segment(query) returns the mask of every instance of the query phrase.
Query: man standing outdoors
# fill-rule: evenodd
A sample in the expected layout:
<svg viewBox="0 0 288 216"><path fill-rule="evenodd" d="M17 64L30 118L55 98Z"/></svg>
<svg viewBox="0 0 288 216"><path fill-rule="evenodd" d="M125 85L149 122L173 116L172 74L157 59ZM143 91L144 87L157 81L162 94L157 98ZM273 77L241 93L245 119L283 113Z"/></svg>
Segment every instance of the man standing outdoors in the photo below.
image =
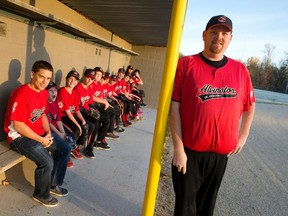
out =
<svg viewBox="0 0 288 216"><path fill-rule="evenodd" d="M202 36L204 43L204 51L198 54L184 57L179 60L176 75L172 97L170 116L170 125L173 141L174 149L174 153L172 165L172 176L175 195L175 216L209 216L213 215L214 208L218 191L224 174L229 156L240 152L246 142L250 129L254 115L255 107L255 101L254 92L249 73L245 66L241 63L225 56L224 53L232 39L232 21L227 17L223 15L219 15L211 18L207 24ZM241 116L242 120L240 125Z"/></svg>
<svg viewBox="0 0 288 216"><path fill-rule="evenodd" d="M66 171L68 158L69 158L71 147L64 142L57 142L57 138L53 141L47 116L46 116L48 104L48 93L45 89L50 82L53 72L51 64L45 61L36 61L33 66L30 75L31 79L29 83L23 85L13 91L9 100L5 117L4 128L5 131L8 135L8 141L12 149L35 162L37 166L35 172L35 186L32 199L48 207L53 207L58 205L58 200L49 194L50 192L58 196L64 196L68 194L68 191L60 186L62 185ZM53 154L49 155L49 150Z"/></svg>

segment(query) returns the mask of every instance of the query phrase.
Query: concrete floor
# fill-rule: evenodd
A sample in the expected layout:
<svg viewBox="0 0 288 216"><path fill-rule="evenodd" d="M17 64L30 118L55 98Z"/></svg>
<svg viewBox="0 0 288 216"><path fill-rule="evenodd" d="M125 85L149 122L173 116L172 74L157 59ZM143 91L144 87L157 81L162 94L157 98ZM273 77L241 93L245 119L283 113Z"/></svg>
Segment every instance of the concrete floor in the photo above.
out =
<svg viewBox="0 0 288 216"><path fill-rule="evenodd" d="M143 108L145 120L137 121L131 126L127 128L125 132L120 134L120 140L107 141L111 147L111 151L95 150L95 159L90 159L85 157L81 160L72 159L74 163L74 168L67 170L64 186L70 191L68 197L59 197L59 206L52 208L48 208L34 201L31 197L33 190L33 178L34 168L31 161L25 159L25 163L17 165L6 172L6 177L10 184L9 186L0 186L0 215L19 216L27 215L32 216L55 215L84 216L88 215L99 216L134 216L141 215L147 175L155 121L156 117L156 111L148 108ZM27 167L25 171L23 173L23 167Z"/></svg>

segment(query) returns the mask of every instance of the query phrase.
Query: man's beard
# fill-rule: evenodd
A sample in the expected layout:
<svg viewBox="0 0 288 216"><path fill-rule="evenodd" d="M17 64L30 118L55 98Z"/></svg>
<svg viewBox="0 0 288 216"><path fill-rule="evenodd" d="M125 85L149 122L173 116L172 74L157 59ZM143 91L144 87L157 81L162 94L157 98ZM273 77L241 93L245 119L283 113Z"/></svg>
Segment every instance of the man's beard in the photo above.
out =
<svg viewBox="0 0 288 216"><path fill-rule="evenodd" d="M223 44L219 43L212 43L210 46L209 50L214 54L218 54L222 52L223 48Z"/></svg>

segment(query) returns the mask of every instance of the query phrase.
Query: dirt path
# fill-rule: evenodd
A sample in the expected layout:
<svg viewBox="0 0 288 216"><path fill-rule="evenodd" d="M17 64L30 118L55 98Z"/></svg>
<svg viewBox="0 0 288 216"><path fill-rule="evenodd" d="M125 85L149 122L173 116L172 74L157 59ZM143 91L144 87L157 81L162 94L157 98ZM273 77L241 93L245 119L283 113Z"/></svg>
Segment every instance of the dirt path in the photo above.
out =
<svg viewBox="0 0 288 216"><path fill-rule="evenodd" d="M288 132L288 105L277 105L262 103L257 103L255 116L250 135L245 147L239 155L234 156L229 159L228 166L219 193L215 210L215 216L277 216L283 216L288 214ZM160 216L166 216L173 215L174 195L172 187L170 166L172 155L172 144L170 136L166 137L166 145L163 158L163 163L159 185L156 204L155 215Z"/></svg>

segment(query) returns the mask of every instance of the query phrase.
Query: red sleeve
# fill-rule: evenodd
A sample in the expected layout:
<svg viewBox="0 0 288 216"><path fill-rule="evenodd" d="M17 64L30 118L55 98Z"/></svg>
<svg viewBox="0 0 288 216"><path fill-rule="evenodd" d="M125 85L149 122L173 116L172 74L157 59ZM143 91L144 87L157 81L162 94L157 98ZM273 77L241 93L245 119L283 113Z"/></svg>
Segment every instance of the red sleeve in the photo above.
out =
<svg viewBox="0 0 288 216"><path fill-rule="evenodd" d="M173 89L172 96L172 100L179 102L181 102L182 92L182 87L185 76L185 73L187 69L187 57L181 57L183 58L179 59L176 71L175 79Z"/></svg>

